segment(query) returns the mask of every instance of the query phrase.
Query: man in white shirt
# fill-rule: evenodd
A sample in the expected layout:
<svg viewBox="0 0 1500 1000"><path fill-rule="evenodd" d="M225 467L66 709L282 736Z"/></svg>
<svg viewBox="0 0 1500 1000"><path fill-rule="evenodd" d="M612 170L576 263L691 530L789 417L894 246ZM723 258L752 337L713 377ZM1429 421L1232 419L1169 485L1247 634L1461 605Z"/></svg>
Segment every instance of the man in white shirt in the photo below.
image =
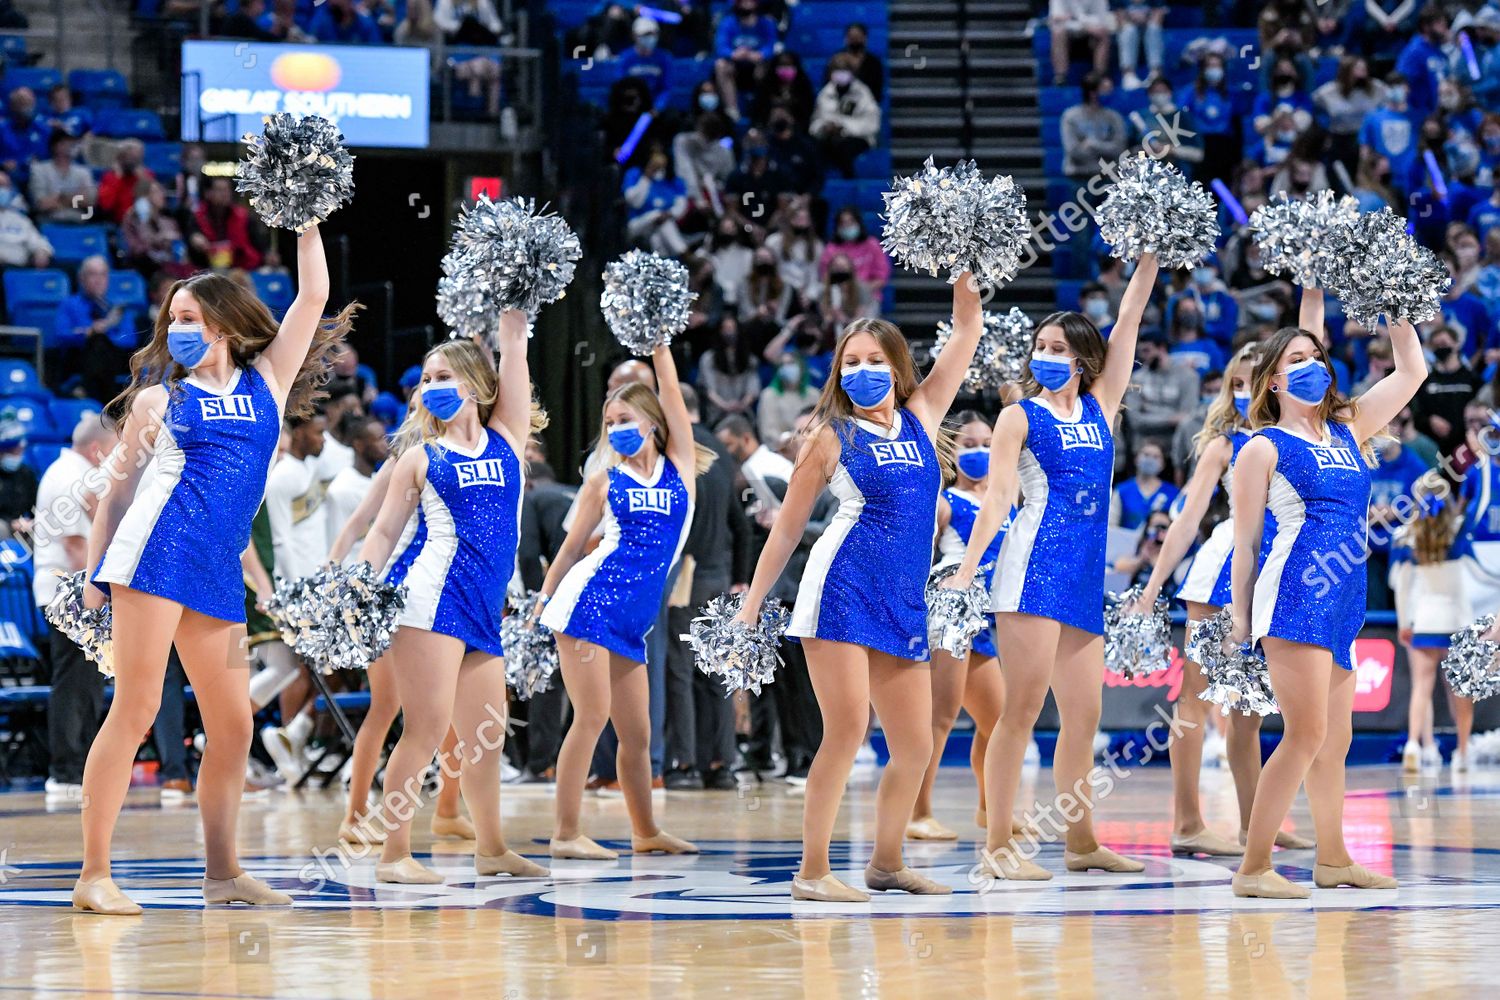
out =
<svg viewBox="0 0 1500 1000"><path fill-rule="evenodd" d="M716 435L740 465L741 472L747 484L760 495L765 482L779 479L783 488L790 482L794 463L767 447L761 442L754 426L746 417L736 414L723 418L715 428ZM774 498L760 496L762 503L772 507L778 504Z"/></svg>
<svg viewBox="0 0 1500 1000"><path fill-rule="evenodd" d="M377 418L350 413L343 420L344 437L351 443L352 464L338 473L328 486L326 501L326 526L329 547L371 489L376 470L389 456L389 445L383 423ZM353 566L358 561L359 544L355 544L346 557L345 564Z"/></svg>
<svg viewBox="0 0 1500 1000"><path fill-rule="evenodd" d="M38 606L45 606L54 597L60 575L85 569L91 519L99 495L109 476L98 466L117 444L116 432L101 421L99 413L85 413L73 431L71 443L48 468L39 482L33 536L34 579L33 594ZM105 678L72 642L49 623L47 652L51 667L51 690L48 703L49 773L45 787L49 795L81 794L82 768L102 717Z"/></svg>

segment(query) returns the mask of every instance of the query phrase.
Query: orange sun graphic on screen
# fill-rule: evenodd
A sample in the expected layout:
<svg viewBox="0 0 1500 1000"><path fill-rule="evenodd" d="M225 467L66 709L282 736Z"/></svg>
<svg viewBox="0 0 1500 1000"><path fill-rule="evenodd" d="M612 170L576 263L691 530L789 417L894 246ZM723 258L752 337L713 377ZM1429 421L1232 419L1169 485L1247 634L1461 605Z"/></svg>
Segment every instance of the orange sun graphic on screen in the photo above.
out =
<svg viewBox="0 0 1500 1000"><path fill-rule="evenodd" d="M312 52L299 52L280 56L271 64L270 75L273 83L282 90L319 92L331 90L340 82L341 68L337 59L329 55Z"/></svg>

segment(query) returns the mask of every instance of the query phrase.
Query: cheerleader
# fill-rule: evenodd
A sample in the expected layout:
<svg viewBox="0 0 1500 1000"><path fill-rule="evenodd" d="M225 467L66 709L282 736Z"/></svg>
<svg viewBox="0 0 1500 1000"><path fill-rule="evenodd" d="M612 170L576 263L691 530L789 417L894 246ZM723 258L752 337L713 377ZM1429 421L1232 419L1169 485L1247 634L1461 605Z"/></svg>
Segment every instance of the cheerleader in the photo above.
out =
<svg viewBox="0 0 1500 1000"><path fill-rule="evenodd" d="M1393 544L1390 580L1398 615L1399 639L1407 648L1411 682L1409 698L1408 738L1403 751L1403 772L1415 774L1425 765L1442 763L1433 735L1433 689L1452 634L1468 626L1473 617L1464 582L1464 558L1468 553L1468 542L1462 531L1462 511L1449 501L1450 487L1439 472L1427 472L1413 487L1416 517L1397 531ZM1448 699L1457 726L1457 746L1450 762L1455 772L1468 770L1468 744L1473 725L1474 703L1448 689Z"/></svg>
<svg viewBox="0 0 1500 1000"><path fill-rule="evenodd" d="M698 847L657 827L651 802L650 727L646 637L658 619L669 572L681 552L692 517L696 480L713 462L716 454L696 443L670 349L662 345L652 354L659 392L635 382L610 391L603 408L603 427L586 481L579 492L570 530L544 581L541 623L556 634L563 680L574 714L557 759L556 830L549 848L554 859L614 860L619 855L581 834L579 814L592 753L607 720L618 736L617 771L632 826L631 849L637 853L697 854ZM586 557L583 552L602 520L603 540Z"/></svg>
<svg viewBox="0 0 1500 1000"><path fill-rule="evenodd" d="M1169 736L1169 754L1174 790L1174 824L1170 845L1174 855L1241 856L1261 764L1260 715L1233 712L1223 717L1229 766L1236 785L1241 835L1238 844L1208 829L1202 816L1199 788L1204 736L1210 720L1207 703L1200 698L1208 686L1200 665L1184 657L1182 680ZM1251 437L1248 421L1251 379L1258 346L1252 342L1239 349L1226 367L1224 384L1194 441L1197 460L1193 474L1185 488L1182 508L1168 529L1155 565L1134 610L1141 612L1150 609L1195 540L1217 487L1231 495L1234 460ZM1186 646L1198 624L1217 613L1230 602L1231 557L1233 550L1233 518L1227 516L1215 526L1210 536L1198 549L1176 597L1187 607ZM1314 289L1304 291L1301 324L1304 329L1318 329L1322 323L1322 291ZM1313 847L1312 841L1278 830L1275 844L1287 850ZM1274 525L1268 524L1267 536L1274 534Z"/></svg>
<svg viewBox="0 0 1500 1000"><path fill-rule="evenodd" d="M983 763L989 735L1004 703L1004 683L991 631L986 630L974 638L968 658L961 660L942 650L932 650L932 721L933 751L905 836L919 840L956 840L958 834L939 823L932 814L931 793L948 738L961 705L975 722L969 760L978 786L979 802L974 821L982 828L986 826ZM959 565L986 490L992 426L984 416L974 411L961 411L955 418L956 469L953 483L940 494L937 507L937 568ZM1005 529L1005 525L985 552L980 567L988 586L992 578Z"/></svg>
<svg viewBox="0 0 1500 1000"><path fill-rule="evenodd" d="M406 572L408 596L389 652L404 720L402 733L386 764L381 822L387 833L375 874L378 882L438 885L443 877L412 858L410 842L411 809L420 795L421 776L452 724L459 737L456 752L464 757L461 784L475 827L474 869L478 875L545 876L547 870L508 849L502 834L500 808L501 756L507 695L500 627L508 582L514 570L524 472L521 455L527 436L546 422L532 403L526 356L526 316L510 309L499 318L499 371L485 348L474 342L450 340L430 350L423 362L422 381L396 439L397 458L381 507L360 550L361 562L385 567L420 502L426 537Z"/></svg>
<svg viewBox="0 0 1500 1000"><path fill-rule="evenodd" d="M1466 596L1471 607L1482 614L1500 607L1500 461L1495 460L1500 451L1500 428L1496 422L1495 410L1476 399L1465 407L1466 445L1475 459L1464 474L1461 491L1465 504L1465 533L1470 551L1464 560Z"/></svg>
<svg viewBox="0 0 1500 1000"><path fill-rule="evenodd" d="M1233 491L1235 546L1232 562L1233 642L1251 640L1263 651L1284 724L1282 739L1264 767L1254 795L1245 854L1232 882L1235 896L1306 899L1311 891L1282 877L1270 864L1275 836L1304 780L1313 816L1317 853L1314 880L1317 887L1396 888L1396 879L1368 871L1349 857L1342 831L1346 756L1352 738L1353 644L1365 616L1366 576L1364 565L1370 486L1370 439L1406 406L1427 374L1418 333L1404 320L1389 324L1395 369L1354 401L1335 391L1326 352L1320 340L1298 327L1280 329L1265 342L1253 369L1250 423L1258 430L1236 458ZM1259 568L1264 516L1267 509L1276 521L1275 537Z"/></svg>
<svg viewBox="0 0 1500 1000"><path fill-rule="evenodd" d="M759 559L739 620L754 624L762 603L800 540L814 503L826 486L838 500L837 512L809 554L787 634L801 639L823 721L823 736L805 784L802 865L792 884L793 899L838 902L867 902L870 896L843 883L830 872L829 846L845 784L864 736L872 704L891 751L877 794L875 848L863 878L868 889L942 895L953 890L908 868L901 857L905 830L932 753L932 681L928 671L926 582L929 572L937 501L943 476L952 466L952 440L939 429L972 360L983 323L977 282L967 272L953 285L953 337L919 384L904 334L895 326L882 320L856 319L843 330L833 353L840 375L825 384L792 474L783 506Z"/></svg>
<svg viewBox="0 0 1500 1000"><path fill-rule="evenodd" d="M346 812L339 828L339 840L350 844L379 845L387 839L384 828L377 822L369 822L370 794L386 738L400 710L398 691L389 673L393 663L389 650L366 668L370 703L357 732L351 752ZM439 750L438 787L435 809L428 829L438 839L472 840L476 835L472 824L460 811L460 786L457 775L462 762L454 753L459 741L451 725ZM329 562L343 564L371 527L384 499L396 462L388 458L370 479L368 489L334 539L329 552ZM380 578L389 583L401 585L426 538L426 525L419 507L403 528L392 555Z"/></svg>
<svg viewBox="0 0 1500 1000"><path fill-rule="evenodd" d="M991 480L958 571L945 585L969 586L985 552L1020 493L1023 500L1002 545L992 593L998 648L1017 652L1007 660L1007 699L988 746L985 764L986 797L991 814L1011 816L1029 736L1051 686L1062 722L1053 767L1058 792L1079 802L1067 829L1065 863L1070 871L1138 872L1145 866L1103 847L1093 835L1091 771L1102 696L1104 560L1113 466L1112 424L1129 383L1141 318L1159 272L1154 253L1141 256L1107 343L1090 320L1077 312L1054 313L1037 325L1029 375L1023 383L1025 398L999 415L991 448ZM1024 856L1004 824L989 827L981 867L990 877L1046 881L1052 874Z"/></svg>
<svg viewBox="0 0 1500 1000"><path fill-rule="evenodd" d="M277 446L283 416L307 415L327 370L326 353L350 328L354 304L327 323L321 319L329 284L323 246L316 226L298 238L298 292L280 325L254 294L225 276L206 272L171 285L156 316L152 340L131 358L131 383L108 409L122 424L121 441L107 464L108 481L92 524L87 565L96 568L85 598L91 608L112 601L116 695L88 756L83 782L84 863L71 898L74 908L108 914L139 914L140 910L110 879L110 847L116 819L128 789L135 752L157 713L168 655L174 644L197 696L207 739L197 782L206 858L203 892L206 902L287 905L292 899L244 873L238 862L235 831L252 729L245 643L245 592L240 561Z"/></svg>

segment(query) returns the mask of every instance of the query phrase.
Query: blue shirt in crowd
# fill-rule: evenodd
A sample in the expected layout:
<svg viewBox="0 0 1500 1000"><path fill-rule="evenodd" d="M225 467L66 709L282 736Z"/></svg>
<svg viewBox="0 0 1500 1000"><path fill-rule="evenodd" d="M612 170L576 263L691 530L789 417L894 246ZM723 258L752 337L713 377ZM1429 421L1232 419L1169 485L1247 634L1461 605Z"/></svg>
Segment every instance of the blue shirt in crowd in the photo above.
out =
<svg viewBox="0 0 1500 1000"><path fill-rule="evenodd" d="M1115 490L1119 505L1119 527L1133 530L1142 526L1151 513L1167 509L1178 494L1177 488L1164 480L1152 494L1144 495L1137 480L1133 477L1119 484Z"/></svg>
<svg viewBox="0 0 1500 1000"><path fill-rule="evenodd" d="M1360 142L1388 160L1391 170L1390 181L1403 195L1410 190L1410 178L1416 159L1416 132L1412 122L1405 112L1398 112L1385 107L1373 111L1367 116L1360 133Z"/></svg>
<svg viewBox="0 0 1500 1000"><path fill-rule="evenodd" d="M79 328L86 327L109 314L110 306L80 292L62 300L56 314L53 336L45 346L59 348L79 348L85 344L88 335L77 333ZM137 346L139 338L136 329L136 317L133 310L124 309L119 321L107 333L109 339L122 349L132 350Z"/></svg>
<svg viewBox="0 0 1500 1000"><path fill-rule="evenodd" d="M620 73L622 77L634 77L643 80L650 90L655 105L659 108L670 94L673 62L672 57L658 48L644 54L632 46L619 60Z"/></svg>
<svg viewBox="0 0 1500 1000"><path fill-rule="evenodd" d="M1371 483L1370 504L1372 508L1392 506L1397 497L1410 497L1414 485L1419 478L1428 471L1428 466L1414 450L1403 444L1395 457L1387 459L1382 449L1377 455L1379 465L1370 471ZM1391 528L1380 528L1372 521L1369 539L1371 550L1379 552L1389 552L1391 545L1391 529L1395 526L1393 521Z"/></svg>
<svg viewBox="0 0 1500 1000"><path fill-rule="evenodd" d="M1196 130L1205 135L1224 135L1230 132L1233 122L1233 106L1228 94L1212 87L1200 93L1192 84L1181 89L1176 96L1177 105L1192 114L1197 123Z"/></svg>
<svg viewBox="0 0 1500 1000"><path fill-rule="evenodd" d="M1395 70L1404 75L1408 82L1408 105L1410 118L1420 121L1437 108L1439 83L1448 75L1448 62L1441 49L1420 34L1412 37L1398 57Z"/></svg>
<svg viewBox="0 0 1500 1000"><path fill-rule="evenodd" d="M737 49L746 48L758 50L765 61L773 57L778 34L775 20L767 16L760 16L750 25L743 25L737 16L726 16L720 23L717 36L717 54L723 58L731 58Z"/></svg>
<svg viewBox="0 0 1500 1000"><path fill-rule="evenodd" d="M368 45L382 45L383 39L376 21L367 14L356 10L353 19L346 25L340 25L334 15L331 7L324 6L315 11L308 30L322 43L346 43Z"/></svg>
<svg viewBox="0 0 1500 1000"><path fill-rule="evenodd" d="M629 218L634 219L646 213L657 211L670 211L674 203L678 198L686 196L686 188L682 181L674 177L665 177L651 181L646 198L641 205L630 209ZM626 172L623 188L627 190L633 187L640 181L642 174L641 168L635 167Z"/></svg>

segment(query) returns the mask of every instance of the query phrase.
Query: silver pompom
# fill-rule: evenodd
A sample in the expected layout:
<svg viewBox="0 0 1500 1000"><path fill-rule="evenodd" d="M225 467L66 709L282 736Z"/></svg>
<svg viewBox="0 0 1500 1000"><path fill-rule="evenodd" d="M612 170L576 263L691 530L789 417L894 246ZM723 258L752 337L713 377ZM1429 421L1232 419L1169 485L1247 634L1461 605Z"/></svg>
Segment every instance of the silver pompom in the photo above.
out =
<svg viewBox="0 0 1500 1000"><path fill-rule="evenodd" d="M1154 607L1147 613L1128 613L1126 609L1142 595L1143 587L1135 586L1120 594L1108 594L1104 617L1104 662L1107 669L1127 679L1156 673L1170 666L1172 646L1167 601L1159 597Z"/></svg>
<svg viewBox="0 0 1500 1000"><path fill-rule="evenodd" d="M248 156L237 165L236 182L238 191L246 195L249 204L266 225L300 233L323 220L353 198L353 157L345 148L343 135L333 123L314 114L300 119L290 113L279 113L266 117L262 134L247 133L242 139L249 147Z"/></svg>
<svg viewBox="0 0 1500 1000"><path fill-rule="evenodd" d="M1263 266L1271 273L1285 276L1294 283L1305 288L1318 287L1318 274L1326 273L1334 263L1328 234L1332 229L1350 226L1358 216L1358 202L1350 196L1337 197L1328 189L1304 200L1293 199L1282 193L1256 210L1251 216L1249 223L1252 235L1260 249Z"/></svg>
<svg viewBox="0 0 1500 1000"><path fill-rule="evenodd" d="M1162 268L1173 269L1193 266L1213 252L1220 234L1215 200L1199 183L1188 181L1174 166L1142 152L1121 162L1116 182L1094 215L1101 237L1110 245L1112 256L1134 261L1144 253L1155 252Z"/></svg>
<svg viewBox="0 0 1500 1000"><path fill-rule="evenodd" d="M743 594L712 597L691 622L689 633L678 636L694 650L697 669L723 683L727 696L743 689L759 694L762 686L772 682L781 663L779 645L790 617L781 602L773 598L764 601L756 627L747 626L735 619L742 607Z"/></svg>
<svg viewBox="0 0 1500 1000"><path fill-rule="evenodd" d="M1417 324L1431 319L1439 314L1441 297L1452 281L1440 259L1406 232L1406 221L1386 208L1376 212L1359 215L1350 225L1335 227L1328 232L1328 262L1318 276L1320 283L1341 300L1346 314L1368 328L1373 328L1382 316Z"/></svg>
<svg viewBox="0 0 1500 1000"><path fill-rule="evenodd" d="M677 261L640 250L632 250L606 265L600 304L607 324L617 340L634 354L649 355L656 347L668 344L687 327L696 293L690 290L688 269Z"/></svg>
<svg viewBox="0 0 1500 1000"><path fill-rule="evenodd" d="M978 393L988 389L999 389L1004 383L1020 380L1032 352L1034 323L1018 307L1012 307L1007 314L984 312L983 328L973 361L967 371L964 387L968 392ZM930 355L936 359L953 335L951 320L938 322L936 340Z"/></svg>
<svg viewBox="0 0 1500 1000"><path fill-rule="evenodd" d="M99 609L88 609L84 603L85 571L77 571L60 577L53 599L42 609L46 620L70 641L79 647L86 657L107 677L114 677L112 650L112 604L107 602Z"/></svg>
<svg viewBox="0 0 1500 1000"><path fill-rule="evenodd" d="M475 204L464 208L452 239L450 253L443 258L443 272L449 283L440 286L439 305L443 320L459 334L488 333L502 311L517 308L534 317L542 306L561 298L574 276L576 262L582 255L578 237L561 217L538 210L530 199L516 198L493 202L483 194Z"/></svg>
<svg viewBox="0 0 1500 1000"><path fill-rule="evenodd" d="M961 660L968 657L974 639L990 627L989 611L990 599L983 580L977 576L969 587L963 589L947 588L940 585L958 570L958 564L937 567L929 577L926 587L928 640L931 647L942 650Z"/></svg>
<svg viewBox="0 0 1500 1000"><path fill-rule="evenodd" d="M1185 657L1199 665L1207 682L1207 689L1198 697L1220 707L1224 715L1232 711L1263 716L1279 713L1265 660L1246 642L1232 648L1227 648L1233 627L1232 608L1226 607L1208 619L1195 624L1191 639L1186 644Z"/></svg>
<svg viewBox="0 0 1500 1000"><path fill-rule="evenodd" d="M392 641L407 594L405 586L394 586L379 579L368 563L361 562L352 567L326 565L308 577L280 582L266 605L284 640L306 663L325 673L343 669L364 669L386 651Z"/></svg>
<svg viewBox="0 0 1500 1000"><path fill-rule="evenodd" d="M1496 660L1500 651L1500 643L1484 637L1495 624L1495 615L1487 615L1451 636L1449 651L1440 665L1455 695L1477 701L1482 700L1500 692L1500 663Z"/></svg>
<svg viewBox="0 0 1500 1000"><path fill-rule="evenodd" d="M549 689L559 665L557 646L553 632L534 619L540 614L541 595L533 591L513 603L511 611L502 621L501 636L508 684L520 700L524 701Z"/></svg>
<svg viewBox="0 0 1500 1000"><path fill-rule="evenodd" d="M974 161L959 161L955 166L937 169L930 156L920 171L908 178L895 178L892 190L883 195L885 202L883 247L893 258L907 268L936 276L946 270L951 285L967 270L983 283L998 284L1014 279L1031 235L1024 191L1008 176L982 177Z"/></svg>

